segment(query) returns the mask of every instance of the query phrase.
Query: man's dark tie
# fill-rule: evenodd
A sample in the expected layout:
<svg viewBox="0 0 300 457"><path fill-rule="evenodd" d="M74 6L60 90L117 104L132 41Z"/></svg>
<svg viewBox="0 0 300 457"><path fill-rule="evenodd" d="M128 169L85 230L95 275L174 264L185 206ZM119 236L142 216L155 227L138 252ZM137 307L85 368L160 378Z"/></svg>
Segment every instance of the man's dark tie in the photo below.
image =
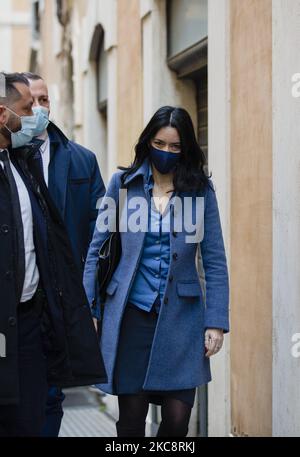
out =
<svg viewBox="0 0 300 457"><path fill-rule="evenodd" d="M42 155L40 149L37 149L37 150L34 155L33 158L37 160L38 160L40 170L43 177L44 179L44 173L43 164Z"/></svg>
<svg viewBox="0 0 300 457"><path fill-rule="evenodd" d="M13 174L11 168L7 150L2 150L4 151L0 151L0 159L4 164L4 172L6 176L9 183L10 189L14 220L17 245L16 268L17 281L16 286L17 300L20 301L21 296L24 282L25 274L25 254L24 241L23 224L21 214L21 210L19 196L17 188Z"/></svg>

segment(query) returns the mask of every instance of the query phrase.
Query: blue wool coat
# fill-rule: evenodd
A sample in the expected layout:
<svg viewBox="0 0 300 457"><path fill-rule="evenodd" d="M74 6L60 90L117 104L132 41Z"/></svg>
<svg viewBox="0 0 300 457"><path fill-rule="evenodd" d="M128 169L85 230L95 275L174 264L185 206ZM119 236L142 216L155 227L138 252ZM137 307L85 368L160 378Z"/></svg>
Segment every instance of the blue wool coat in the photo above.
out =
<svg viewBox="0 0 300 457"><path fill-rule="evenodd" d="M105 188L97 162L95 154L82 146L68 139L60 130L56 125L51 122L47 128L50 140L50 147L51 159L49 167L49 183L48 187L52 198L65 224L69 236L74 257L77 266L82 274L89 245L93 234L98 212L97 207L97 202L105 193Z"/></svg>
<svg viewBox="0 0 300 457"><path fill-rule="evenodd" d="M195 200L196 196L204 196L204 221L200 219L200 224L204 222L204 236L200 244L200 250L205 276L205 300L197 272L195 259L198 243L186 243L185 236L190 234L184 230L178 234L171 229L170 240L170 262L167 283L154 337L150 358L143 388L145 390L175 390L192 388L209 382L211 378L209 359L205 355L204 337L206 328L222 328L226 334L229 330L228 305L229 297L228 273L220 220L215 192L211 184L202 194L182 192L177 195L181 198L188 196ZM114 394L113 385L113 375L116 358L121 323L127 300L138 267L146 232L128 232L121 232L122 256L107 289L102 335L100 344L108 377L108 384L99 384L99 388L108 393ZM102 243L110 235L108 230L104 233L98 232L97 223L88 254L84 274L84 284L90 304L94 297L94 276L98 250ZM148 162L147 158L140 168L125 180L128 192L128 200L135 196L147 198L145 190ZM117 172L112 177L106 195L118 201L119 195L120 179L123 172ZM99 216L105 209L105 199L99 210Z"/></svg>

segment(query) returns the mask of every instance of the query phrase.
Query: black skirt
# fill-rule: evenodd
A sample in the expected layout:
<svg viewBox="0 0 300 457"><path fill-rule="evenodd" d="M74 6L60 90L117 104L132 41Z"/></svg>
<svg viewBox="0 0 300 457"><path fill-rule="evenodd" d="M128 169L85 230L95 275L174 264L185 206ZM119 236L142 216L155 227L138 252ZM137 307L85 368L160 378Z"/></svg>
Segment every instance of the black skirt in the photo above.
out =
<svg viewBox="0 0 300 457"><path fill-rule="evenodd" d="M193 407L196 388L173 391L146 391L142 388L145 378L158 316L154 309L149 312L143 310L128 302L126 308L123 318L120 333L117 356L114 373L114 386L116 395L124 395L142 393L148 396L150 403L161 405L165 397L172 398L183 401Z"/></svg>

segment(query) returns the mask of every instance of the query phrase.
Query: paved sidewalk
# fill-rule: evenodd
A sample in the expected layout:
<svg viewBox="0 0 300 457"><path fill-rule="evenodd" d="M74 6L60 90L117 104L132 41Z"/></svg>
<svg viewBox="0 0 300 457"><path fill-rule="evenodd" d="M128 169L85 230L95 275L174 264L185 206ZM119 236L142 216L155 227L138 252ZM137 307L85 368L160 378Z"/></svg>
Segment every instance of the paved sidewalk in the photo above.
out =
<svg viewBox="0 0 300 457"><path fill-rule="evenodd" d="M99 401L98 396L88 388L84 388L68 389L64 390L66 397L64 404L64 415L59 437L115 437L116 435L115 422L104 412L100 410L104 408Z"/></svg>

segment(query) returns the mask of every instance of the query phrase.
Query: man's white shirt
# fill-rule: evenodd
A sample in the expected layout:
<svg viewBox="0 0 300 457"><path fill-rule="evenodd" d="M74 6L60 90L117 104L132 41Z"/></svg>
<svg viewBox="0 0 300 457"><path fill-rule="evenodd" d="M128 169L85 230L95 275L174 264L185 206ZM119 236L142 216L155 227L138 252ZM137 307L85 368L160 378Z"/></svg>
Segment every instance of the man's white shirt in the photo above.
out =
<svg viewBox="0 0 300 457"><path fill-rule="evenodd" d="M37 138L44 141L44 142L40 148L42 159L43 165L44 179L46 183L47 187L48 185L48 169L50 161L50 141L49 136L47 130L43 133L43 134L38 137Z"/></svg>
<svg viewBox="0 0 300 457"><path fill-rule="evenodd" d="M31 204L29 194L25 185L20 175L12 163L10 162L11 169L14 177L18 192L20 204L22 221L23 223L25 258L25 276L21 299L20 301L23 302L30 300L36 291L39 281L39 273L36 259L36 255L33 237L33 221ZM0 159L0 164L4 170L4 164Z"/></svg>

